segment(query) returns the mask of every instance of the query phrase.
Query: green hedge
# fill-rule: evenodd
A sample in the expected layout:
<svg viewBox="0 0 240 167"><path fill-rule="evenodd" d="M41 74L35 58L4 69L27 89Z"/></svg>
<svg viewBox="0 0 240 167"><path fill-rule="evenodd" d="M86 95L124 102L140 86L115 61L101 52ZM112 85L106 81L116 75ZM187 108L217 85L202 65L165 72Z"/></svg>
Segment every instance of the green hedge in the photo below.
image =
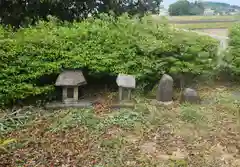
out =
<svg viewBox="0 0 240 167"><path fill-rule="evenodd" d="M240 76L240 24L235 24L230 31L229 37L230 37L229 45L230 51L230 53L227 58L227 62L229 63L231 72L236 76Z"/></svg>
<svg viewBox="0 0 240 167"><path fill-rule="evenodd" d="M155 23L150 17L146 17L140 20L136 19L131 19L125 15L118 18L117 20L109 16L104 15L98 19L90 18L82 22L68 23L59 23L55 21L47 22L41 22L36 26L18 30L17 32L7 31L1 28L0 31L0 103L3 105L14 102L15 100L48 93L55 88L52 84L39 84L39 79L43 76L54 74L58 74L62 68L82 68L87 69L88 73L93 77L107 74L115 76L119 73L124 73L136 75L138 82L144 82L149 83L157 80L162 73L167 72L173 74L186 73L199 74L211 71L215 65L215 59L218 43L214 40L208 37L174 30L165 24Z"/></svg>

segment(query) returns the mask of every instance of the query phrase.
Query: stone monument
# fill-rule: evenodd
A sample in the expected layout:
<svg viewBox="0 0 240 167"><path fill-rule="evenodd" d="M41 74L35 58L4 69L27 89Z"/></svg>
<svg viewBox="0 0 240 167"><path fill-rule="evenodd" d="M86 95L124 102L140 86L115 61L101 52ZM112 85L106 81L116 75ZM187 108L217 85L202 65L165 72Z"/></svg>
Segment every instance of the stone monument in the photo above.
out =
<svg viewBox="0 0 240 167"><path fill-rule="evenodd" d="M173 101L173 78L170 76L166 74L164 74L161 79L158 86L157 90L157 94L156 97L157 101L162 103L165 104L171 104Z"/></svg>
<svg viewBox="0 0 240 167"><path fill-rule="evenodd" d="M186 102L194 104L199 104L201 100L200 99L200 98L196 90L189 88L185 88L182 95L181 96L181 102Z"/></svg>

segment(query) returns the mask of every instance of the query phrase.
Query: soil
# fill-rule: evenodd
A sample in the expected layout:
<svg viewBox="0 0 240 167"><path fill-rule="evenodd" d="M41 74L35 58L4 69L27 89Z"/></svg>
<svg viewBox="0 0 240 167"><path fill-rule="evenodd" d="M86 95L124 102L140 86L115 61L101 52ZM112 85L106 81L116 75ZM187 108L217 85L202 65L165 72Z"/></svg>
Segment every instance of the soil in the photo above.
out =
<svg viewBox="0 0 240 167"><path fill-rule="evenodd" d="M229 29L220 29L216 28L214 29L196 29L196 31L199 31L214 35L222 36L227 37L229 33L228 30Z"/></svg>

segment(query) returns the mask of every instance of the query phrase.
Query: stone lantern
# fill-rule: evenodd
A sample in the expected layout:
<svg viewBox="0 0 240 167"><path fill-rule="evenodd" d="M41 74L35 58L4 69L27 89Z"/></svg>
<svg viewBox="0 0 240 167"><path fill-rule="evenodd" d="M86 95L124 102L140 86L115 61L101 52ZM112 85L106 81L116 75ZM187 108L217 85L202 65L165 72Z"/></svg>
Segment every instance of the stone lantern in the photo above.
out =
<svg viewBox="0 0 240 167"><path fill-rule="evenodd" d="M77 103L78 101L78 93L79 87L87 84L87 83L84 76L83 75L82 71L78 70L65 70L67 71L63 71L58 77L55 84L57 86L61 86L62 88L62 99L63 103L69 104L73 103Z"/></svg>
<svg viewBox="0 0 240 167"><path fill-rule="evenodd" d="M119 88L119 101L126 100L131 100L131 90L135 88L136 86L136 82L135 77L131 75L119 74L116 81ZM126 93L127 91L127 95Z"/></svg>

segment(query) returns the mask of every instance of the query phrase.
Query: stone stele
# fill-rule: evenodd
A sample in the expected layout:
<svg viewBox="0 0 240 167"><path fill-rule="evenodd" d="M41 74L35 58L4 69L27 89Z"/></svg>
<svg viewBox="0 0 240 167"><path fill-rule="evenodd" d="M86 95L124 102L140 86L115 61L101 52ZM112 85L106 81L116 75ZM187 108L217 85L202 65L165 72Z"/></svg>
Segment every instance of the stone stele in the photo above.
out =
<svg viewBox="0 0 240 167"><path fill-rule="evenodd" d="M166 74L164 74L161 79L158 86L157 93L156 97L157 101L165 103L171 103L173 99L173 78L170 76Z"/></svg>

